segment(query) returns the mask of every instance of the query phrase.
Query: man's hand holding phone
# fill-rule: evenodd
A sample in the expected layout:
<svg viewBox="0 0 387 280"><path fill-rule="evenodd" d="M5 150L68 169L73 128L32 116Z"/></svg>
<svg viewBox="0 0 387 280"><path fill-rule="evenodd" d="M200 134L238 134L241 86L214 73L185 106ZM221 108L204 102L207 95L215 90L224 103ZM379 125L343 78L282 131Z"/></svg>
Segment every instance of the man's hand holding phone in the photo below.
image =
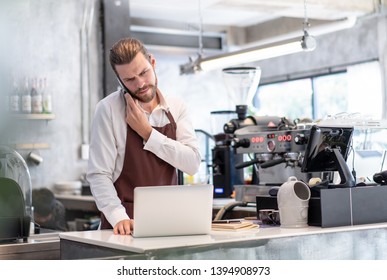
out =
<svg viewBox="0 0 387 280"><path fill-rule="evenodd" d="M135 131L146 141L148 140L151 134L152 130L152 128L142 110L138 102L138 100L135 101L129 93L125 93L124 95L126 102L127 106L126 107L126 121L129 126Z"/></svg>

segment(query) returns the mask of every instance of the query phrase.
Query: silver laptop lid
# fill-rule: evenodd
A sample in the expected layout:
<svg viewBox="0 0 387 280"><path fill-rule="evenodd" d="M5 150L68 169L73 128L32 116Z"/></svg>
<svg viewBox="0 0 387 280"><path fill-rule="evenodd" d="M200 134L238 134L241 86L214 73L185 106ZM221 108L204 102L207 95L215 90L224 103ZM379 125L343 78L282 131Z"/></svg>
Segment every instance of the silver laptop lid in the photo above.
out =
<svg viewBox="0 0 387 280"><path fill-rule="evenodd" d="M213 200L213 185L176 185L174 186L159 186L137 187L134 191L134 224L133 237L148 237L167 236L186 235L209 234L211 229Z"/></svg>

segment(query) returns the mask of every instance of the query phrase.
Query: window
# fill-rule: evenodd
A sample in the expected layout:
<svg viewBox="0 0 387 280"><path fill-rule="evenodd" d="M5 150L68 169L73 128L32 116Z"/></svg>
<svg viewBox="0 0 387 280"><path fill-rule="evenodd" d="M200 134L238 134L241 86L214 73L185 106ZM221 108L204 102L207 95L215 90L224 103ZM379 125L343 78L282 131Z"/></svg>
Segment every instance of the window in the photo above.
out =
<svg viewBox="0 0 387 280"><path fill-rule="evenodd" d="M261 86L258 87L258 91L254 99L258 115L279 116L283 116L290 119L303 118L312 118L312 88L311 79L300 79L302 80L297 80L272 84Z"/></svg>
<svg viewBox="0 0 387 280"><path fill-rule="evenodd" d="M340 114L355 115L375 119L382 119L382 82L379 63L378 60L347 67L346 71L331 74L281 82L259 86L257 93L253 100L257 115L265 115L286 117L292 120L297 119L310 118L315 120Z"/></svg>
<svg viewBox="0 0 387 280"><path fill-rule="evenodd" d="M347 83L347 73L338 73L331 75L326 75L318 77L312 78L314 91L313 113L313 119L321 119L327 116L332 115L336 115L347 111L348 106Z"/></svg>

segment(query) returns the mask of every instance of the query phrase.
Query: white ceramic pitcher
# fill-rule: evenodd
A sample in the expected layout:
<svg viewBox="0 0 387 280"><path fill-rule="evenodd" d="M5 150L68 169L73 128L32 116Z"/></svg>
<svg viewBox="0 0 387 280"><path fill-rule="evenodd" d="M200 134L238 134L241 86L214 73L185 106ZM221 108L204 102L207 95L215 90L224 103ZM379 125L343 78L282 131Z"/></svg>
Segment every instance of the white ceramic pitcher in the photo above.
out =
<svg viewBox="0 0 387 280"><path fill-rule="evenodd" d="M304 227L308 226L308 213L309 201L311 194L310 188L302 181L298 181L296 177L292 176L288 178L287 182L283 183L279 189L277 196L277 200L278 206L280 213L280 219L281 227L288 228L293 228Z"/></svg>

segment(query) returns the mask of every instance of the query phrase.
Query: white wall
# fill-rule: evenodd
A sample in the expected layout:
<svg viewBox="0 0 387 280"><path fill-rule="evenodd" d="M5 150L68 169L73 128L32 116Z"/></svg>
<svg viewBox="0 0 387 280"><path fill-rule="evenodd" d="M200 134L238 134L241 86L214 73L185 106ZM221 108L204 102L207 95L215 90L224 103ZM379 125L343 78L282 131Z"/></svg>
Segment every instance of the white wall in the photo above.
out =
<svg viewBox="0 0 387 280"><path fill-rule="evenodd" d="M49 145L50 149L33 150L44 158L40 165L29 164L33 187L50 186L55 182L65 180L77 180L85 171L87 161L80 159L79 150L82 143L81 98L80 30L83 16L83 1L75 0L58 1L54 0L19 0L2 2L0 9L7 14L3 15L0 34L3 35L1 64L3 75L14 76L18 79L43 76L47 78L48 84L47 90L52 93L53 112L56 116L54 120L48 121L21 121L11 122L1 131L0 138L5 144L21 144L44 143ZM95 79L93 87L95 96L99 96L98 89L101 81ZM17 150L25 158L31 150ZM2 102L5 102L4 95ZM94 53L94 58L98 57Z"/></svg>

